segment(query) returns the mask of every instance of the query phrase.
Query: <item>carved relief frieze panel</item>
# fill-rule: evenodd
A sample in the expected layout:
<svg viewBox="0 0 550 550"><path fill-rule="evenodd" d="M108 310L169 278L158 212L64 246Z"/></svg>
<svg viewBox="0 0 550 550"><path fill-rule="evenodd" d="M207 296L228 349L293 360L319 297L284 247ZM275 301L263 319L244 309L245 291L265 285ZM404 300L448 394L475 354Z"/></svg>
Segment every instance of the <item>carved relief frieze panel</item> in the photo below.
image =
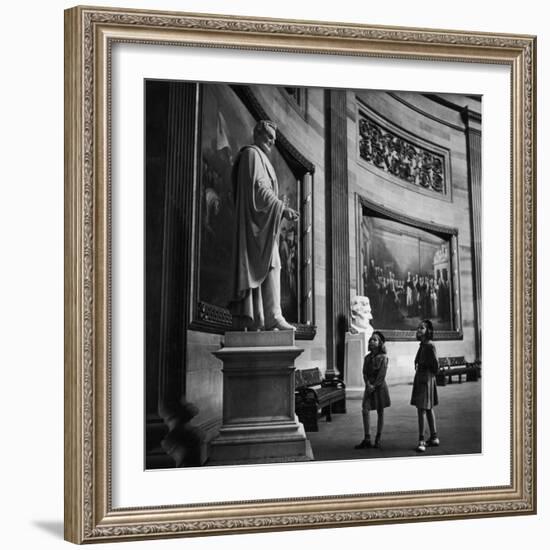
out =
<svg viewBox="0 0 550 550"><path fill-rule="evenodd" d="M393 182L403 185L412 190L446 200L451 200L451 175L449 150L423 139L385 119L373 110L358 101L357 132L358 160L364 167Z"/></svg>

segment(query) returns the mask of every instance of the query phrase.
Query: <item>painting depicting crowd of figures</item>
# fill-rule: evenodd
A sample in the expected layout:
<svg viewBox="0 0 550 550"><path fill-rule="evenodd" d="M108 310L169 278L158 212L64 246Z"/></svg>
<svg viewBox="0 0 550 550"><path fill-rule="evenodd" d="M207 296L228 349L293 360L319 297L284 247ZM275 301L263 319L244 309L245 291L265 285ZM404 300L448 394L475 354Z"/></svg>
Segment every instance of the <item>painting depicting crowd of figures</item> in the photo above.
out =
<svg viewBox="0 0 550 550"><path fill-rule="evenodd" d="M372 310L374 327L381 329L402 330L413 330L422 319L430 318L436 330L453 330L451 279L451 252L449 240L425 230L393 220L366 213L362 217L361 228L363 265L362 274L363 294L369 298Z"/></svg>

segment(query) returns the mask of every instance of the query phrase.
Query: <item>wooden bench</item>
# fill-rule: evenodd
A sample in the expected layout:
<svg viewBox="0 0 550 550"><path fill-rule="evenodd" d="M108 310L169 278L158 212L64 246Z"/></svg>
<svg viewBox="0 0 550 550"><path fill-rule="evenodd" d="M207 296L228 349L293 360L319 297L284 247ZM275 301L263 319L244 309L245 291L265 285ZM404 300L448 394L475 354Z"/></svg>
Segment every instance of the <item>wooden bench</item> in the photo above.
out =
<svg viewBox="0 0 550 550"><path fill-rule="evenodd" d="M452 377L457 375L459 383L462 383L462 376L466 375L466 381L477 381L481 375L481 362L477 360L473 362L467 362L463 356L454 356L452 357L443 357L438 359L439 363L439 370L436 376L436 383L440 386L444 386L448 383L452 383Z"/></svg>
<svg viewBox="0 0 550 550"><path fill-rule="evenodd" d="M345 386L343 381L337 378L329 379L323 379L319 368L310 368L308 369L296 369L295 374L295 410L299 420L303 424L306 431L318 431L318 416L325 416L329 423L332 419L332 413L346 413Z"/></svg>

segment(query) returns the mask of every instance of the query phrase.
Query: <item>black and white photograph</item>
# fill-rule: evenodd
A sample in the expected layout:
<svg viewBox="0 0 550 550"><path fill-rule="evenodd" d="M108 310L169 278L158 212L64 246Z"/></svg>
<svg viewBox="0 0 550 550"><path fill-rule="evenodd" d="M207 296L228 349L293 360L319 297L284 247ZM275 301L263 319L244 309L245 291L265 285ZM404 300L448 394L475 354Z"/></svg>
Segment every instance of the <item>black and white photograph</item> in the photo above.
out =
<svg viewBox="0 0 550 550"><path fill-rule="evenodd" d="M334 461L482 454L482 126L483 99L481 95L201 82L146 79L144 83L145 219L145 302L144 321L145 358L144 465L147 470Z"/></svg>

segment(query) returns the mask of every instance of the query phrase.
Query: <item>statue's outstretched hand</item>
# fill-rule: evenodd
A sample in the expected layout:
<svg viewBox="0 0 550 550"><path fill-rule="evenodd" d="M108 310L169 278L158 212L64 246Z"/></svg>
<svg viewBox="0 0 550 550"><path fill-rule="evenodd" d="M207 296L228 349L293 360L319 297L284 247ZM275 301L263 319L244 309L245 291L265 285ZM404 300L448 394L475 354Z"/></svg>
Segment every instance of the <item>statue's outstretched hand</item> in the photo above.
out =
<svg viewBox="0 0 550 550"><path fill-rule="evenodd" d="M299 213L295 210L287 206L286 205L283 211L283 217L291 221L295 221L299 219Z"/></svg>

